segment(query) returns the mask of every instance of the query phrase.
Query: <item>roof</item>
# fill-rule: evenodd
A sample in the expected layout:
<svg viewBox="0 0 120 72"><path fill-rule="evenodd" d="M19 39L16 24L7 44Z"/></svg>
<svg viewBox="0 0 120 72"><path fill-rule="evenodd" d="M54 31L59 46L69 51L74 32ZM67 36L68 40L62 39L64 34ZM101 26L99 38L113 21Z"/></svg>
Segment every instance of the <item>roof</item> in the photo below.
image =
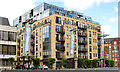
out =
<svg viewBox="0 0 120 72"><path fill-rule="evenodd" d="M0 25L5 25L10 26L8 18L2 17L0 17Z"/></svg>

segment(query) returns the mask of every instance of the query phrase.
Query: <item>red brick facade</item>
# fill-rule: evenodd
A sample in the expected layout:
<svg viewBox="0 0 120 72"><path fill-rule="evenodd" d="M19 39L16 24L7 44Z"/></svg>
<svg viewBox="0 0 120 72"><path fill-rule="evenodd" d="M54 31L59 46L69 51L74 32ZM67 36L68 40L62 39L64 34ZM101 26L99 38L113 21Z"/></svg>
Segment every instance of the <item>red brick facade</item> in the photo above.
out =
<svg viewBox="0 0 120 72"><path fill-rule="evenodd" d="M120 67L119 60L119 53L120 55L119 50L120 43L118 42L120 42L118 38L107 38L106 40L105 38L104 51L104 55L105 59L114 60L114 66L116 67Z"/></svg>

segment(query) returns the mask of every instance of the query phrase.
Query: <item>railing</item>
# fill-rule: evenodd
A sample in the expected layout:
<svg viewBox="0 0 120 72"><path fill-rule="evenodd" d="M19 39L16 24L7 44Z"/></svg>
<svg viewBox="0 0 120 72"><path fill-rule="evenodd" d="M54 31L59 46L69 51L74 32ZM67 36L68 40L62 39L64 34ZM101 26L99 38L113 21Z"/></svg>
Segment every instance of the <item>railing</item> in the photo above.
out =
<svg viewBox="0 0 120 72"><path fill-rule="evenodd" d="M81 26L79 27L78 25L79 30L80 29L86 30L87 28L86 24L85 26Z"/></svg>
<svg viewBox="0 0 120 72"><path fill-rule="evenodd" d="M58 42L65 42L65 38L60 38L62 39L57 39Z"/></svg>
<svg viewBox="0 0 120 72"><path fill-rule="evenodd" d="M87 49L85 48L78 48L78 51L81 52L87 52Z"/></svg>
<svg viewBox="0 0 120 72"><path fill-rule="evenodd" d="M64 29L62 30L57 30L56 28L56 32L59 33L65 34L65 30Z"/></svg>
<svg viewBox="0 0 120 72"><path fill-rule="evenodd" d="M101 36L96 37L99 39L101 39Z"/></svg>
<svg viewBox="0 0 120 72"><path fill-rule="evenodd" d="M65 51L65 47L60 45L58 45L57 44L56 49L61 51Z"/></svg>
<svg viewBox="0 0 120 72"><path fill-rule="evenodd" d="M80 44L84 44L84 45L88 43L84 40L78 40L79 45Z"/></svg>
<svg viewBox="0 0 120 72"><path fill-rule="evenodd" d="M78 56L78 58L88 59L88 56Z"/></svg>
<svg viewBox="0 0 120 72"><path fill-rule="evenodd" d="M85 37L88 35L85 33L78 33L78 36Z"/></svg>
<svg viewBox="0 0 120 72"><path fill-rule="evenodd" d="M63 54L59 52L56 56L56 58L61 59L65 57L64 54Z"/></svg>

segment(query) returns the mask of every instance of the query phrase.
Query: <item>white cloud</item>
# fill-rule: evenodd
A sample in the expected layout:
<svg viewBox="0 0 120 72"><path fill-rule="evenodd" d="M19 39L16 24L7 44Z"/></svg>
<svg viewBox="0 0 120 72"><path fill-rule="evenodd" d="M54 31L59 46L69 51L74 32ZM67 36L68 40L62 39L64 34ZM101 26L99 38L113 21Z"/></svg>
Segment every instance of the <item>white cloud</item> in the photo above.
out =
<svg viewBox="0 0 120 72"><path fill-rule="evenodd" d="M101 25L101 29L103 33L104 32L106 34L110 34L111 26L109 25Z"/></svg>
<svg viewBox="0 0 120 72"><path fill-rule="evenodd" d="M33 8L33 1L31 0L0 0L0 16L9 18L10 23L12 26L13 22L13 18L14 19L21 15L25 12Z"/></svg>
<svg viewBox="0 0 120 72"><path fill-rule="evenodd" d="M111 22L118 22L118 16L114 17L112 17L108 20Z"/></svg>
<svg viewBox="0 0 120 72"><path fill-rule="evenodd" d="M93 4L97 4L98 5L102 2L118 2L120 0L63 0L65 6L69 9L71 8L80 10L84 10L89 8L93 6Z"/></svg>
<svg viewBox="0 0 120 72"><path fill-rule="evenodd" d="M114 8L117 13L118 11L118 7L115 6Z"/></svg>

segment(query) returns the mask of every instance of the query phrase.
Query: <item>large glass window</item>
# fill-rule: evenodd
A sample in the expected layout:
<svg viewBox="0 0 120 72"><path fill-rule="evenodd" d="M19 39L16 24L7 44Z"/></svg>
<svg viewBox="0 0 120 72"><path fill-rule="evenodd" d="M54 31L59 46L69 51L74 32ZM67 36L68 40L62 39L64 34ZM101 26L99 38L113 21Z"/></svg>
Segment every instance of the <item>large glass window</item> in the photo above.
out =
<svg viewBox="0 0 120 72"><path fill-rule="evenodd" d="M56 31L61 31L61 26L56 26Z"/></svg>
<svg viewBox="0 0 120 72"><path fill-rule="evenodd" d="M2 40L2 31L0 31L0 40Z"/></svg>
<svg viewBox="0 0 120 72"><path fill-rule="evenodd" d="M5 32L4 30L3 35L3 40L8 40L8 32Z"/></svg>
<svg viewBox="0 0 120 72"><path fill-rule="evenodd" d="M89 44L91 44L91 38L89 38Z"/></svg>
<svg viewBox="0 0 120 72"><path fill-rule="evenodd" d="M89 37L91 37L91 31L89 31Z"/></svg>
<svg viewBox="0 0 120 72"><path fill-rule="evenodd" d="M60 17L56 17L55 19L56 23L61 24L61 18Z"/></svg>
<svg viewBox="0 0 120 72"><path fill-rule="evenodd" d="M2 45L0 45L0 54L2 54Z"/></svg>

